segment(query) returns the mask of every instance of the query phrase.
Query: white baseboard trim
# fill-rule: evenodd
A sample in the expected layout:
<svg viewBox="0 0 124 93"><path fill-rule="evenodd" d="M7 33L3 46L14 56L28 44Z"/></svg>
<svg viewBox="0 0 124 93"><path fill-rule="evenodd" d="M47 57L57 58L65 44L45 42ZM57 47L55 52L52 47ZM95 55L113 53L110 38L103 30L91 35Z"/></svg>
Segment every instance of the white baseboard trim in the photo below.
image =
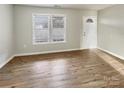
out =
<svg viewBox="0 0 124 93"><path fill-rule="evenodd" d="M65 52L72 51L81 50L83 49L77 48L75 49L71 49L59 50L51 51L39 52L26 53L23 53L15 54L15 56L23 56L34 55L43 54L52 53Z"/></svg>
<svg viewBox="0 0 124 93"><path fill-rule="evenodd" d="M80 50L87 50L89 48L80 48Z"/></svg>
<svg viewBox="0 0 124 93"><path fill-rule="evenodd" d="M9 58L9 59L4 62L0 64L0 69L4 66L11 60L15 57L18 56L23 56L34 55L43 54L52 53L65 52L72 51L81 50L83 49L77 48L76 49L72 49L60 50L51 51L39 52L29 53L25 53L15 54Z"/></svg>
<svg viewBox="0 0 124 93"><path fill-rule="evenodd" d="M4 62L0 64L0 69L5 65L16 56L23 56L34 55L43 54L52 53L65 52L71 51L82 50L86 50L82 48L75 48L77 49L72 49L60 50L50 51L40 52L28 53L24 53L16 54L12 56L7 60ZM124 60L124 57L121 56L109 51L98 47L97 49L101 50L110 54L123 60Z"/></svg>
<svg viewBox="0 0 124 93"><path fill-rule="evenodd" d="M97 49L101 50L110 54L123 60L124 60L124 57L114 53L104 49L98 47Z"/></svg>
<svg viewBox="0 0 124 93"><path fill-rule="evenodd" d="M12 56L7 60L4 62L0 64L0 69L5 65L16 56L23 56L34 55L43 54L52 53L65 52L71 51L82 50L86 50L83 48L75 48L77 49L72 49L60 50L50 51L40 52L28 53L24 53L16 54ZM121 56L109 51L98 47L97 49L101 50L110 54L123 60L124 60L124 57Z"/></svg>
<svg viewBox="0 0 124 93"><path fill-rule="evenodd" d="M0 69L10 61L14 58L14 55L12 56L7 60L0 64Z"/></svg>

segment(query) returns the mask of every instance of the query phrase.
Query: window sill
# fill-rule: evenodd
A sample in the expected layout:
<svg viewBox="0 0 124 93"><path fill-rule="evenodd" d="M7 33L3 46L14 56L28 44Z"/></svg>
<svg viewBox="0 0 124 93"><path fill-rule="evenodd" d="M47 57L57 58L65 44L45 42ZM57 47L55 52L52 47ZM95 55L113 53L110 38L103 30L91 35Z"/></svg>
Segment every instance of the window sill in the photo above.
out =
<svg viewBox="0 0 124 93"><path fill-rule="evenodd" d="M66 43L66 41L62 41L58 42L50 42L38 43L33 43L33 45L39 45L52 44L57 44Z"/></svg>

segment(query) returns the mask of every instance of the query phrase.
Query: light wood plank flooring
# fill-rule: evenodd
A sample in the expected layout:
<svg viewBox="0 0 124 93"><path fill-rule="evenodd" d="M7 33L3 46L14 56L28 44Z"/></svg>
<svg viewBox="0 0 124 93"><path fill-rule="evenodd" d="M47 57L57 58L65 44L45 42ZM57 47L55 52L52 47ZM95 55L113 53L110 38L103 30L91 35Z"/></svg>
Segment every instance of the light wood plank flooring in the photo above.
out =
<svg viewBox="0 0 124 93"><path fill-rule="evenodd" d="M124 76L123 72L124 66L124 61L114 57L108 54L96 49L91 49L93 50L86 50L67 52L55 53L38 55L26 56L16 57L10 62L1 69L0 70L0 86L1 88L5 87L10 88L8 87L14 88L18 87L19 88L82 88L89 87L87 88L114 87L124 87Z"/></svg>

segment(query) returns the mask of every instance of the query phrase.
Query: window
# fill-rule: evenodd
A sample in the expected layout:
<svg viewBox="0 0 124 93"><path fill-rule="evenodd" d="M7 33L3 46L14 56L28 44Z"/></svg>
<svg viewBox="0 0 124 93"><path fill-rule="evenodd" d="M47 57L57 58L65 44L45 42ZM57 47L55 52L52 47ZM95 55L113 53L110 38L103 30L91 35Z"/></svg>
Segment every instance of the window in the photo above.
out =
<svg viewBox="0 0 124 93"><path fill-rule="evenodd" d="M62 41L64 41L65 37L65 24L64 26L65 22L65 20L64 22L65 18L61 16L52 16L52 29L51 33L52 31L51 36L53 42Z"/></svg>
<svg viewBox="0 0 124 93"><path fill-rule="evenodd" d="M93 20L89 18L89 20L88 18L86 22L89 23L93 23Z"/></svg>
<svg viewBox="0 0 124 93"><path fill-rule="evenodd" d="M64 42L65 40L65 32L66 28L65 27L65 23L66 19L65 16L61 15L46 15L34 14L33 17L33 44L39 44L53 42Z"/></svg>

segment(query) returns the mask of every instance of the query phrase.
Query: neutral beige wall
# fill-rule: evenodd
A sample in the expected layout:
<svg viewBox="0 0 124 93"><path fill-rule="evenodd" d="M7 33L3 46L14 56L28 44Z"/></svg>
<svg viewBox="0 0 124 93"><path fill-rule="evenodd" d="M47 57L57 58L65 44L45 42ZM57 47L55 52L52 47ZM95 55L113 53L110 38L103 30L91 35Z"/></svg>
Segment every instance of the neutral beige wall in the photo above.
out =
<svg viewBox="0 0 124 93"><path fill-rule="evenodd" d="M5 61L13 55L13 45L14 43L13 40L14 42L13 37L14 37L13 34L14 34L13 31L13 6L11 5L2 5L1 3L0 8L0 67L5 63L3 62L7 62Z"/></svg>
<svg viewBox="0 0 124 93"><path fill-rule="evenodd" d="M99 47L103 49L107 50L111 52L124 57L124 5L117 5L113 6L109 8L104 9L98 12L98 47Z"/></svg>
<svg viewBox="0 0 124 93"><path fill-rule="evenodd" d="M90 15L96 15L96 10L95 12L91 11L87 11L67 9L58 9L42 8L38 7L22 6L17 5L15 6L14 7L14 21L15 19L14 24L15 28L16 44L16 54L25 53L33 53L38 52L55 51L60 50L75 49L79 49L80 47L81 39L80 35L82 34L82 16ZM64 43L48 44L32 45L32 13L37 13L54 14L65 14L67 17L67 24L66 37L66 41L68 42ZM26 46L26 47L23 46L27 45Z"/></svg>

